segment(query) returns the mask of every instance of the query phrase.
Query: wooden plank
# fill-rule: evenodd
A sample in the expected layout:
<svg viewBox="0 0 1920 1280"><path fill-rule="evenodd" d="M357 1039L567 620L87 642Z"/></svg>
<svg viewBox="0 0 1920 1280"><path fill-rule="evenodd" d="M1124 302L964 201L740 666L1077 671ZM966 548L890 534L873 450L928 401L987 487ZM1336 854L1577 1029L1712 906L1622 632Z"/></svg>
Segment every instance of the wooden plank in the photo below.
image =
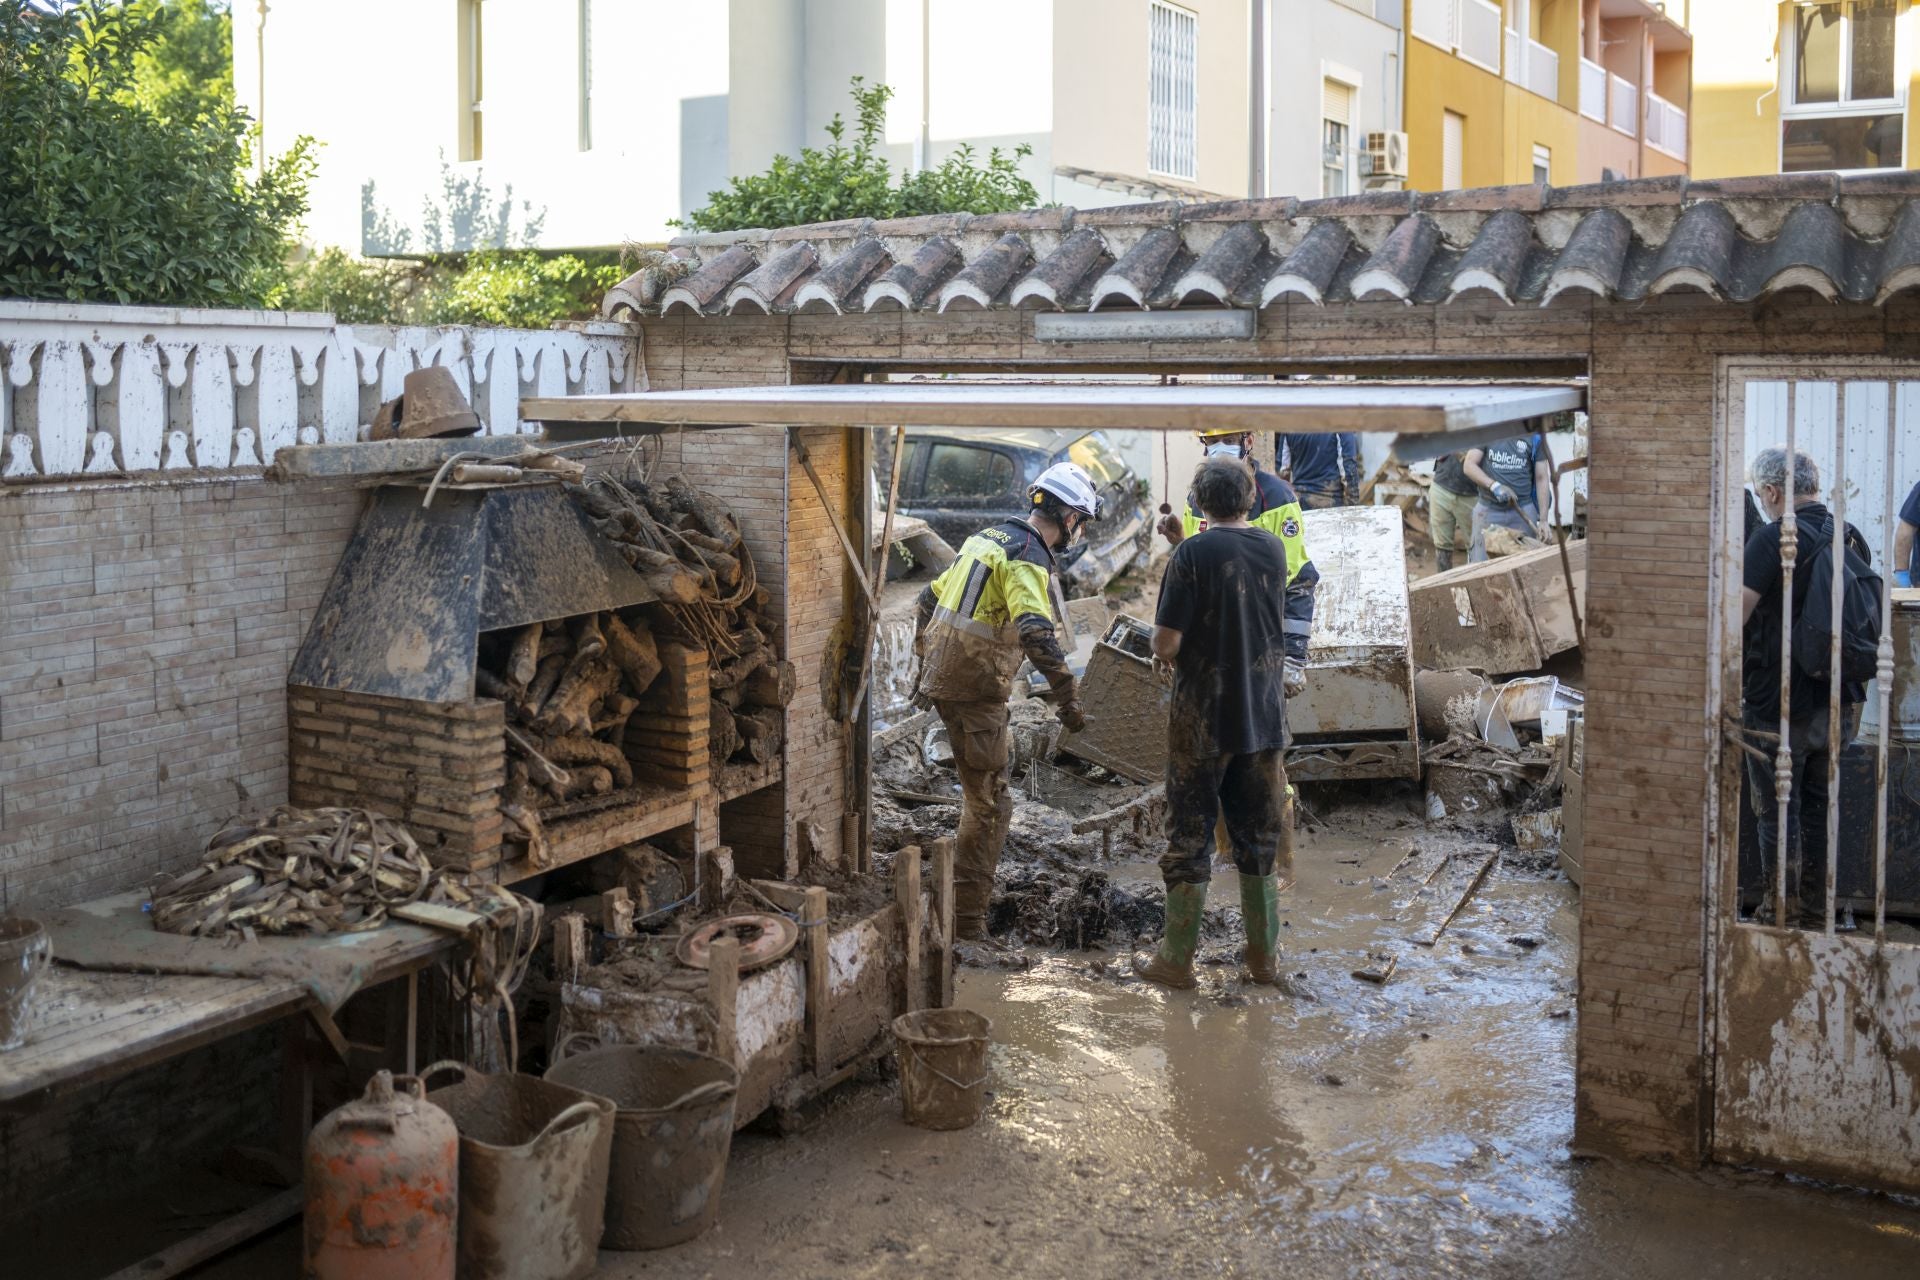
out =
<svg viewBox="0 0 1920 1280"><path fill-rule="evenodd" d="M396 439L370 442L285 446L276 451L264 478L281 482L298 479L390 475L435 470L456 454L500 458L513 457L542 440L542 436L523 435L477 436L442 439Z"/></svg>
<svg viewBox="0 0 1920 1280"><path fill-rule="evenodd" d="M740 977L739 971L740 945L737 938L722 936L714 939L710 945L707 995L715 1020L715 1042L714 1055L738 1067L737 1025L737 999Z"/></svg>
<svg viewBox="0 0 1920 1280"><path fill-rule="evenodd" d="M938 977L935 999L937 1007L951 1007L954 995L954 884L953 877L955 846L952 838L939 838L932 843L934 885L933 890L934 912L938 928L935 944L937 948L936 964Z"/></svg>
<svg viewBox="0 0 1920 1280"><path fill-rule="evenodd" d="M925 1007L926 988L922 976L922 941L925 922L921 902L921 849L917 846L908 846L896 853L893 869L893 883L896 902L900 910L904 944L905 1001L901 1012L915 1012Z"/></svg>
<svg viewBox="0 0 1920 1280"><path fill-rule="evenodd" d="M807 953L806 1046L809 1069L819 1075L831 1068L827 1058L827 1018L829 964L828 893L824 887L809 887L804 890L801 922Z"/></svg>
<svg viewBox="0 0 1920 1280"><path fill-rule="evenodd" d="M111 1274L106 1280L168 1280L277 1226L302 1212L305 1201L304 1188L296 1186L280 1192L269 1199Z"/></svg>

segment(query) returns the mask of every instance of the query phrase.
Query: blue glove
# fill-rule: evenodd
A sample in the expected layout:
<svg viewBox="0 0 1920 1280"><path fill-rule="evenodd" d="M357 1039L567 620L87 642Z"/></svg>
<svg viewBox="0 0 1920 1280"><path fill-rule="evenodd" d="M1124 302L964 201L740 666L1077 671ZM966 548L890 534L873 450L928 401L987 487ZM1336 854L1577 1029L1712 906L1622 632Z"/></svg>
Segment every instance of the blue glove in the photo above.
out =
<svg viewBox="0 0 1920 1280"><path fill-rule="evenodd" d="M1908 588L1913 587L1911 571L1897 571L1894 575L1895 586L1901 588Z"/></svg>

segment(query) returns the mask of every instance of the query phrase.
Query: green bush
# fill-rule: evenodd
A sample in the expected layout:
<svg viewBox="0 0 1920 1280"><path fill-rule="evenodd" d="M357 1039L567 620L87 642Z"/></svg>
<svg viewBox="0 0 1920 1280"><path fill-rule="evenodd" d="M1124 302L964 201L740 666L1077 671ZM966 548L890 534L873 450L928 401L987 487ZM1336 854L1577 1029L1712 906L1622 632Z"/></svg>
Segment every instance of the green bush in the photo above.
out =
<svg viewBox="0 0 1920 1280"><path fill-rule="evenodd" d="M285 250L304 210L313 161L309 139L251 172L248 118L227 104L185 119L160 113L187 109L161 91L162 107L140 101L135 71L162 31L161 9L150 3L116 5L94 0L49 8L34 0L0 0L0 296L200 306L260 306L269 300L283 281Z"/></svg>
<svg viewBox="0 0 1920 1280"><path fill-rule="evenodd" d="M341 322L545 328L558 321L595 317L600 298L624 273L616 253L547 255L531 250L483 250L410 262L356 259L337 249L328 249L291 265L276 304L290 310L331 311Z"/></svg>
<svg viewBox="0 0 1920 1280"><path fill-rule="evenodd" d="M972 147L960 147L935 168L903 176L896 186L891 166L879 152L887 104L894 91L884 84L866 88L861 76L851 80L858 126L851 146L845 142L846 123L837 112L826 130L832 142L825 148L802 148L798 160L777 154L766 173L733 178L726 190L709 192L707 206L674 223L704 232L781 227L858 217L885 218L944 212L991 213L1034 207L1039 192L1017 171L1017 161L1032 151L1024 143L1010 154L993 147L984 167L976 165Z"/></svg>

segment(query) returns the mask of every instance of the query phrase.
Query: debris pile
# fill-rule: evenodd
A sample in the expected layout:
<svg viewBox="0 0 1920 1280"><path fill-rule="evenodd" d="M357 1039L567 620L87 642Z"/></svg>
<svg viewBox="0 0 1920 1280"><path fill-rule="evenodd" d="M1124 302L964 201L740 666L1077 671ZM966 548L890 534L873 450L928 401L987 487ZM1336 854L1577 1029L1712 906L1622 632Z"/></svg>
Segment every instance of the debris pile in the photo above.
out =
<svg viewBox="0 0 1920 1280"><path fill-rule="evenodd" d="M358 932L380 927L395 910L417 903L464 907L473 897L454 873L433 866L403 825L367 810L337 808L303 809L283 804L260 816L230 821L208 842L206 859L199 866L154 885L149 903L153 926L165 932L205 938L233 935Z"/></svg>

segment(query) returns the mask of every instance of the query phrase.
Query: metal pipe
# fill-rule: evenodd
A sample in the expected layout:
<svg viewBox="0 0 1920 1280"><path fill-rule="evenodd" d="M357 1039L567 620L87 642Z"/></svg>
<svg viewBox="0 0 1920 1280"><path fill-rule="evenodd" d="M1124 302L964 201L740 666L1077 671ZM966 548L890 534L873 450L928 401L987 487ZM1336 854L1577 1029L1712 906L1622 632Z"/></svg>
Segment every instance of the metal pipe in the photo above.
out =
<svg viewBox="0 0 1920 1280"><path fill-rule="evenodd" d="M1876 945L1885 944L1886 872L1888 845L1888 801L1891 701L1894 661L1891 620L1892 616L1891 586L1881 592L1882 609L1881 632L1876 665L1876 686L1879 717L1875 780L1876 830L1874 873L1874 933ZM1887 542L1882 563L1888 567L1886 580L1890 585L1893 569L1893 547L1897 529L1895 464L1898 440L1896 400L1901 383L1889 384L1885 428L1885 457L1883 461L1884 503Z"/></svg>
<svg viewBox="0 0 1920 1280"><path fill-rule="evenodd" d="M1775 840L1775 923L1778 928L1786 925L1787 856L1792 777L1791 734L1791 683L1792 581L1797 552L1797 522L1795 514L1796 426L1796 383L1790 379L1786 382L1786 417L1783 510L1779 522L1779 548L1782 582L1779 693L1779 742L1775 755L1775 769L1777 830Z"/></svg>
<svg viewBox="0 0 1920 1280"><path fill-rule="evenodd" d="M1270 0L1251 0L1249 7L1250 34L1249 45L1249 162L1248 194L1251 199L1267 196L1267 172L1268 77L1266 48Z"/></svg>
<svg viewBox="0 0 1920 1280"><path fill-rule="evenodd" d="M1824 890L1824 931L1830 935L1835 931L1837 884L1837 851L1839 832L1840 760L1843 743L1842 685L1840 677L1846 553L1845 535L1846 493L1846 421L1853 402L1853 387L1845 388L1845 401L1841 402L1842 388L1836 383L1833 430L1835 463L1830 488L1832 499L1830 549L1831 566L1829 668L1826 838L1827 842Z"/></svg>

